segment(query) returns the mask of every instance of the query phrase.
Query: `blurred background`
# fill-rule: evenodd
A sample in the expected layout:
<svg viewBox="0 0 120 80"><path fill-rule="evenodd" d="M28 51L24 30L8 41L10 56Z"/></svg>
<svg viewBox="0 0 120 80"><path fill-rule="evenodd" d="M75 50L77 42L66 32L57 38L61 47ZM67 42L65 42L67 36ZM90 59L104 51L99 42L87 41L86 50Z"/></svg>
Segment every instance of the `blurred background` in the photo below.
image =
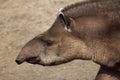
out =
<svg viewBox="0 0 120 80"><path fill-rule="evenodd" d="M67 5L77 2L81 1L83 0L0 0L0 80L94 80L95 77L100 66L90 61L87 61L75 60L71 62L64 64L56 66L45 67L40 65L34 65L26 63L24 63L21 65L17 65L14 61L19 52L24 45L24 44L37 35L47 30L54 21L58 12L59 9L66 6Z"/></svg>

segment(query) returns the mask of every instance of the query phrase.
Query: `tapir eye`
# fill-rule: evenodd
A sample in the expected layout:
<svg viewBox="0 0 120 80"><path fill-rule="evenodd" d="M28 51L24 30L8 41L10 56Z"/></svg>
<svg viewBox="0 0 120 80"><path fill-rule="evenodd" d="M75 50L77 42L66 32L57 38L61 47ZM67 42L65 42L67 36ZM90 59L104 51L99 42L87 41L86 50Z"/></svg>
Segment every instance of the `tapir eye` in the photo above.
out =
<svg viewBox="0 0 120 80"><path fill-rule="evenodd" d="M47 46L52 46L53 45L53 41L47 40L46 43Z"/></svg>
<svg viewBox="0 0 120 80"><path fill-rule="evenodd" d="M54 43L54 41L44 39L40 39L45 43L45 46L52 46Z"/></svg>

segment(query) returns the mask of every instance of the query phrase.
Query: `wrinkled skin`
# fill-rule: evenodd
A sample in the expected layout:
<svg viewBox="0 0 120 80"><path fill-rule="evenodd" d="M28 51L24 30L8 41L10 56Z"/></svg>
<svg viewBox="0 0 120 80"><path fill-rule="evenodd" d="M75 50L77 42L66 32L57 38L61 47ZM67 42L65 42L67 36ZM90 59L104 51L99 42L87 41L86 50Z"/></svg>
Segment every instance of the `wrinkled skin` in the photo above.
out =
<svg viewBox="0 0 120 80"><path fill-rule="evenodd" d="M63 63L68 62L75 59L82 59L91 60L101 65L101 68L96 78L96 80L120 80L120 67L117 65L120 65L120 17L119 0L109 0L111 1L115 1L113 2L108 3L108 0L106 0L106 4L103 6L106 10L103 9L103 13L99 14L95 13L95 8L97 13L97 8L96 6L93 10L94 13L88 11L90 15L86 14L88 16L83 16L85 15L84 13L82 17L72 17L75 13L72 15L69 14L69 10L68 12L63 10L63 13L60 13L53 24L50 29L43 33L37 36L26 44L22 49L17 58L16 57L16 61L19 65L20 64L26 61L27 62L34 64L47 65L51 66L52 65L62 64ZM73 9L70 13L75 12ZM111 4L116 3L115 6ZM88 4L88 7L86 8L85 9L90 8ZM108 8L105 5L110 6ZM106 11L110 11L109 10L112 12L105 12ZM100 0L103 1L104 4L104 0ZM99 4L99 2L97 3L95 4ZM92 0L95 1L97 0ZM84 11L84 7L83 10Z"/></svg>

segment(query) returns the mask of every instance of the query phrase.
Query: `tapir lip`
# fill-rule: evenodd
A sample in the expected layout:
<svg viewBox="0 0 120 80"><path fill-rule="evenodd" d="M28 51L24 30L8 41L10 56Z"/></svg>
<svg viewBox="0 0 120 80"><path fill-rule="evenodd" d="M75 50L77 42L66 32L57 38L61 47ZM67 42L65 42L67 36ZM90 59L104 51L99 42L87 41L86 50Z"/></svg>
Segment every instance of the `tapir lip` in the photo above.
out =
<svg viewBox="0 0 120 80"><path fill-rule="evenodd" d="M38 64L40 61L40 59L36 57L32 57L25 60L22 60L17 58L15 61L18 65L19 65L26 61L27 62L33 64Z"/></svg>
<svg viewBox="0 0 120 80"><path fill-rule="evenodd" d="M26 62L33 64L38 64L40 61L41 60L37 57L33 57L26 59Z"/></svg>

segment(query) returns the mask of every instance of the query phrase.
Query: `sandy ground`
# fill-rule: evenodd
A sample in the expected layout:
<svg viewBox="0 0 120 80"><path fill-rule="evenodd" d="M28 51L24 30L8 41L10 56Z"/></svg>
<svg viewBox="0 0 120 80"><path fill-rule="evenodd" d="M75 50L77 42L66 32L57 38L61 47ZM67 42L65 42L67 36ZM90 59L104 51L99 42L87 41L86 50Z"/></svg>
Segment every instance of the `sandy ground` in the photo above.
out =
<svg viewBox="0 0 120 80"><path fill-rule="evenodd" d="M34 65L26 63L25 63L21 65L17 65L14 60L25 43L31 39L35 36L43 32L48 29L53 22L59 9L67 5L82 0L0 0L0 80L92 80L94 79L99 67L99 65L95 64L90 61L85 61L75 60L69 63L64 64L56 66L46 67L40 66L42 65Z"/></svg>

